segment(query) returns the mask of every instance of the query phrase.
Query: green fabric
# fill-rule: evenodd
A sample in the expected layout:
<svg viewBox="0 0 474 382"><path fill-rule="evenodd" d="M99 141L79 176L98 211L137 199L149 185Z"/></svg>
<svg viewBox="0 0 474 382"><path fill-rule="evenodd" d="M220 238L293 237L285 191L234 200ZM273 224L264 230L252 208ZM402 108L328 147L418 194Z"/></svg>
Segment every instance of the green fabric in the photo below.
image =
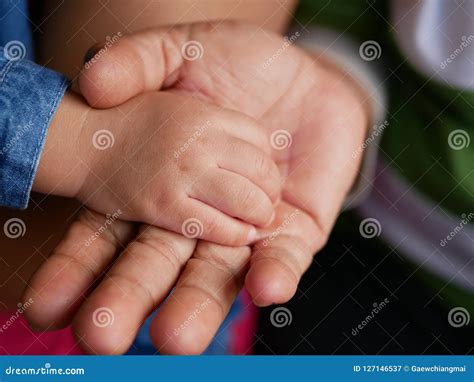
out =
<svg viewBox="0 0 474 382"><path fill-rule="evenodd" d="M456 151L448 145L448 135L456 129L464 130L470 138L474 139L474 92L462 91L430 80L413 68L399 50L392 34L388 7L389 1L351 0L301 0L296 16L296 21L304 26L316 25L338 31L361 43L367 40L376 40L382 48L381 63L386 69L387 84L389 96L388 126L384 131L380 154L388 162L394 161L392 168L412 183L414 188L432 200L433 204L459 215L474 211L474 141L468 147ZM437 293L441 288L441 296L447 304L464 306L472 311L474 304L473 295L451 286L443 287L446 282L425 271L416 274Z"/></svg>
<svg viewBox="0 0 474 382"><path fill-rule="evenodd" d="M453 130L462 129L474 140L474 92L461 91L438 83L416 72L399 52L392 35L387 1L353 0L302 0L296 15L297 21L305 26L314 25L323 26L340 32L358 41L373 40L377 41L382 49L381 61L386 68L387 84L389 91L389 112L387 118L389 128L385 128L381 146L388 161L394 160L394 167L435 203L442 201L441 206L458 215L474 211L474 142L464 149L454 151L448 144L448 136Z"/></svg>
<svg viewBox="0 0 474 382"><path fill-rule="evenodd" d="M394 159L395 166L415 187L436 204L458 215L474 212L474 142L467 147L459 150L453 149L449 143L449 135L456 130L463 130L470 137L474 137L474 93L448 87L426 78L405 64L396 74L402 79L403 85L396 79L391 82L389 94L391 99L388 119L390 127L385 130L382 142L382 147L388 157L387 160ZM457 132L455 136L462 137ZM455 147L456 141L451 144Z"/></svg>
<svg viewBox="0 0 474 382"><path fill-rule="evenodd" d="M379 1L370 6L368 4L371 0L300 0L296 15L296 20L303 25L314 25L323 26L346 33L352 37L362 41L382 37L381 33L386 33L387 29L381 29L381 19L379 14L387 13L385 1Z"/></svg>

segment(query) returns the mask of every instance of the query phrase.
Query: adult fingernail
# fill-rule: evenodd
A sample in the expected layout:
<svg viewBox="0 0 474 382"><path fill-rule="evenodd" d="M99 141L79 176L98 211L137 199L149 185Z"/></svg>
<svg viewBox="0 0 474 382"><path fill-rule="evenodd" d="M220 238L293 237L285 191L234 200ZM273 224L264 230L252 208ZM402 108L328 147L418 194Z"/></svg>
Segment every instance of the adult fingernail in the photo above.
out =
<svg viewBox="0 0 474 382"><path fill-rule="evenodd" d="M83 63L84 65L91 61L101 48L96 45L95 45L88 49L84 56L83 61Z"/></svg>

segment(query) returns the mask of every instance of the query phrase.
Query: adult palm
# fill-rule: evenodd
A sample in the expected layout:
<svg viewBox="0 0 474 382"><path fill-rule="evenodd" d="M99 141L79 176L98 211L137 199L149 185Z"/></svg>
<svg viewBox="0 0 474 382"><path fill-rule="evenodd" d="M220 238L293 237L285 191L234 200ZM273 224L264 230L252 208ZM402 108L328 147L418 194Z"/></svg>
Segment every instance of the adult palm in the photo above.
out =
<svg viewBox="0 0 474 382"><path fill-rule="evenodd" d="M80 89L89 104L101 108L114 107L145 91L162 91L191 93L212 103L253 117L266 129L273 148L273 156L282 173L282 198L277 207L277 214L272 226L262 232L262 240L250 247L231 248L187 238L152 226L142 225L135 237L133 223L117 221L91 246L84 247L83 242L102 225L105 217L91 211L82 214L51 257L34 276L25 297L33 296L37 302L27 315L37 327L62 326L75 317L76 331L89 351L101 353L122 353L128 348L144 318L163 301L174 286L173 293L162 305L152 324L151 335L158 350L169 353L198 353L203 351L224 318L243 282L257 306L286 302L294 295L300 278L311 262L312 256L323 246L357 172L359 161L352 156L362 142L367 124L367 112L360 89L324 58L311 56L280 37L245 23L223 22L212 24L204 23L148 30L125 37L89 63L79 79ZM128 244L98 287L86 298L86 291L107 268L127 242Z"/></svg>

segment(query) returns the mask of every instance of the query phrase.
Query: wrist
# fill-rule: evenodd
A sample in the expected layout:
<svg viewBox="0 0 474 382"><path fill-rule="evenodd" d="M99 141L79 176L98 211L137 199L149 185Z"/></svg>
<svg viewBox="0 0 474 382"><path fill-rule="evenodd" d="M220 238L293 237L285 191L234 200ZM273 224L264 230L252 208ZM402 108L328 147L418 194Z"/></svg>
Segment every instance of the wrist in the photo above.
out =
<svg viewBox="0 0 474 382"><path fill-rule="evenodd" d="M383 85L383 65L377 60L380 48L375 43L374 52L377 54L373 57L367 57L361 50L362 46L357 41L345 36L341 36L338 32L324 28L317 27L309 29L308 33L303 36L298 40L297 44L308 52L313 54L313 60L315 59L323 66L335 73L339 72L340 77L343 77L343 80L363 104L364 108L364 112L367 116L368 121L368 125L377 125L383 122L386 113L387 103L386 89Z"/></svg>
<svg viewBox="0 0 474 382"><path fill-rule="evenodd" d="M77 95L69 90L64 96L49 126L44 147L33 184L33 191L67 197L76 197L86 178L90 167L90 150L86 146L81 133L94 117L96 112L91 108Z"/></svg>

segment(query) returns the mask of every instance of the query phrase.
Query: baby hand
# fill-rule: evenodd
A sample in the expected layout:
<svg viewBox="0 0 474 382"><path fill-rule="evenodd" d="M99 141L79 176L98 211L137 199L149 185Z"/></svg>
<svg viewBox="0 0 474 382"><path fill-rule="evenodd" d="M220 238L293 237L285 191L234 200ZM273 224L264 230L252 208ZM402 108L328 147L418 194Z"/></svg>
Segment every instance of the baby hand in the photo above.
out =
<svg viewBox="0 0 474 382"><path fill-rule="evenodd" d="M269 139L255 121L239 113L214 106L187 95L170 92L149 92L132 99L117 108L102 110L89 109L79 137L79 162L84 163L87 170L74 196L88 207L105 214L116 214L120 219L144 222L180 233L188 237L199 238L227 245L242 245L256 240L256 228L252 225L263 226L270 224L274 215L273 202L278 199L280 190L279 170L270 157Z"/></svg>

